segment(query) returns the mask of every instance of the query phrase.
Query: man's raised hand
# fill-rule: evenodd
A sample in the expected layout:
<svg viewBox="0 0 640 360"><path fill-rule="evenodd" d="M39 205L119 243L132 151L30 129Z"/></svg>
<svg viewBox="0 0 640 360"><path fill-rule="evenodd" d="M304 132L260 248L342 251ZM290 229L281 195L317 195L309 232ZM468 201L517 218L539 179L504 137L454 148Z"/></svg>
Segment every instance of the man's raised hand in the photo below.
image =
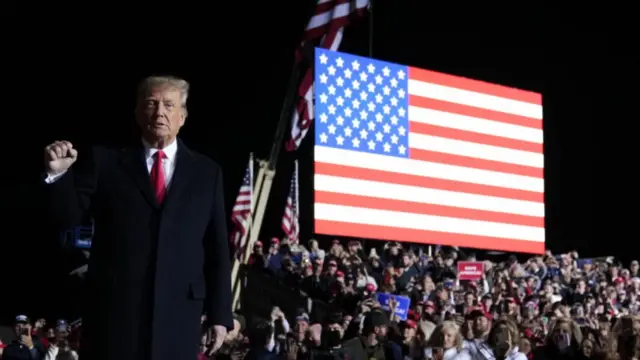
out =
<svg viewBox="0 0 640 360"><path fill-rule="evenodd" d="M69 141L57 141L45 147L45 168L48 175L55 175L63 172L69 169L76 160L78 155L77 151Z"/></svg>

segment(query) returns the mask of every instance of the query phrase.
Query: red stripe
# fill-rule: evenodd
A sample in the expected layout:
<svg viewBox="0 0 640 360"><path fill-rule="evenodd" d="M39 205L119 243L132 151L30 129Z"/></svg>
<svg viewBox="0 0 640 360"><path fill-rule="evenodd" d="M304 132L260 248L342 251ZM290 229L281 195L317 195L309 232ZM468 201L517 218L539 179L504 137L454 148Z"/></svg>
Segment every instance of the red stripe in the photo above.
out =
<svg viewBox="0 0 640 360"><path fill-rule="evenodd" d="M439 163L449 165L478 169L525 176L540 178L544 178L544 169L522 165L511 164L490 160L481 159L477 158L450 154L411 148L410 153L411 159L416 160Z"/></svg>
<svg viewBox="0 0 640 360"><path fill-rule="evenodd" d="M513 214L448 206L379 198L319 191L314 191L315 203L330 204L399 212L455 218L480 221L538 227L544 228L544 217L538 217Z"/></svg>
<svg viewBox="0 0 640 360"><path fill-rule="evenodd" d="M542 105L542 94L513 88L504 86L466 78L423 69L409 67L409 78L416 80L471 91L529 103L533 104Z"/></svg>
<svg viewBox="0 0 640 360"><path fill-rule="evenodd" d="M542 130L543 126L543 122L538 119L491 110L479 108L467 105L433 99L409 94L409 105L412 106L436 110L456 114L484 119L501 122L509 124L518 125Z"/></svg>
<svg viewBox="0 0 640 360"><path fill-rule="evenodd" d="M457 246L470 248L485 249L489 247L492 249L508 252L518 252L538 254L543 254L545 250L545 243L492 237L449 233L392 227L356 224L332 221L320 220L315 220L315 233L336 236L346 236L380 240L410 242L425 244L435 244L449 246Z"/></svg>
<svg viewBox="0 0 640 360"><path fill-rule="evenodd" d="M543 144L492 135L483 134L469 131L445 127L413 121L410 121L411 132L457 140L464 141L510 149L531 152L539 154L543 153Z"/></svg>
<svg viewBox="0 0 640 360"><path fill-rule="evenodd" d="M404 185L448 191L452 191L473 194L533 202L544 203L544 194L538 192L505 188L501 187L468 183L459 181L440 179L432 177L427 177L376 170L319 162L315 162L314 174L345 177L361 180L375 181L393 184Z"/></svg>

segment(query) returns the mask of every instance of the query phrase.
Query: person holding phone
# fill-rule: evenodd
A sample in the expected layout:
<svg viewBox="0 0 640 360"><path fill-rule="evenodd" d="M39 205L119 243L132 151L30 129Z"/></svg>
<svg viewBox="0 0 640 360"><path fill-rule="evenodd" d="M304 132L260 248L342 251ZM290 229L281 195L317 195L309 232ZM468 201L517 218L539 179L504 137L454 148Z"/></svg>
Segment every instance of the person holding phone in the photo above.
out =
<svg viewBox="0 0 640 360"><path fill-rule="evenodd" d="M4 350L2 358L4 360L20 360L24 359L35 360L44 360L46 351L44 346L37 335L32 333L33 328L30 319L25 315L18 315L15 320L14 329L16 339L7 346Z"/></svg>

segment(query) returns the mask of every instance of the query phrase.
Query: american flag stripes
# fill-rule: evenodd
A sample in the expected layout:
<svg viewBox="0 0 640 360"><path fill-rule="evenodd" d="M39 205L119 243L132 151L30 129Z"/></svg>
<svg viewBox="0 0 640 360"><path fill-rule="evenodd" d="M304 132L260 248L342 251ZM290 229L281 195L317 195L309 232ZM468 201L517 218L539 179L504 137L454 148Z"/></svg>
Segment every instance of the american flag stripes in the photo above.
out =
<svg viewBox="0 0 640 360"><path fill-rule="evenodd" d="M249 162L235 203L232 209L232 221L234 224L234 229L230 237L231 244L236 249L242 248L247 233L251 225L253 193L253 165L254 163L253 154L250 154Z"/></svg>
<svg viewBox="0 0 640 360"><path fill-rule="evenodd" d="M363 15L369 6L369 0L318 0L314 13L305 30L302 43L297 53L299 61L301 57L301 50L308 42L320 39L319 46L328 49L337 50L342 40L344 27L349 24L351 17ZM291 136L287 143L287 149L291 151L296 150L307 133L313 119L314 112L313 101L313 67L309 67L304 74L298 88L299 99L296 104L292 115Z"/></svg>
<svg viewBox="0 0 640 360"><path fill-rule="evenodd" d="M315 88L316 96L314 200L315 233L425 243L517 252L543 253L545 249L542 102L540 94L406 66L316 48Z"/></svg>
<svg viewBox="0 0 640 360"><path fill-rule="evenodd" d="M290 244L297 244L299 240L299 206L298 165L298 160L295 161L295 166L291 181L290 190L287 199L281 225L284 232L288 239Z"/></svg>

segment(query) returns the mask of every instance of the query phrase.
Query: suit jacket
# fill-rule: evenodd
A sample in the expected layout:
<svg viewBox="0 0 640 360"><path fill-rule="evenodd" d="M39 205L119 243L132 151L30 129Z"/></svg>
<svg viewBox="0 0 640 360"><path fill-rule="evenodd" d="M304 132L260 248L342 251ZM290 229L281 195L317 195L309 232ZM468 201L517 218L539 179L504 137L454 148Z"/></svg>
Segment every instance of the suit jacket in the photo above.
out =
<svg viewBox="0 0 640 360"><path fill-rule="evenodd" d="M97 360L157 360L196 359L201 332L200 317L204 309L210 323L233 328L229 254L221 168L214 161L189 149L179 139L175 170L162 206L156 202L145 161L143 144L120 150L95 147L88 153L82 152L71 169L54 183L46 185L51 218L62 228L75 227L88 213L93 216L95 227L87 278L88 291L83 318L83 329L80 358Z"/></svg>

